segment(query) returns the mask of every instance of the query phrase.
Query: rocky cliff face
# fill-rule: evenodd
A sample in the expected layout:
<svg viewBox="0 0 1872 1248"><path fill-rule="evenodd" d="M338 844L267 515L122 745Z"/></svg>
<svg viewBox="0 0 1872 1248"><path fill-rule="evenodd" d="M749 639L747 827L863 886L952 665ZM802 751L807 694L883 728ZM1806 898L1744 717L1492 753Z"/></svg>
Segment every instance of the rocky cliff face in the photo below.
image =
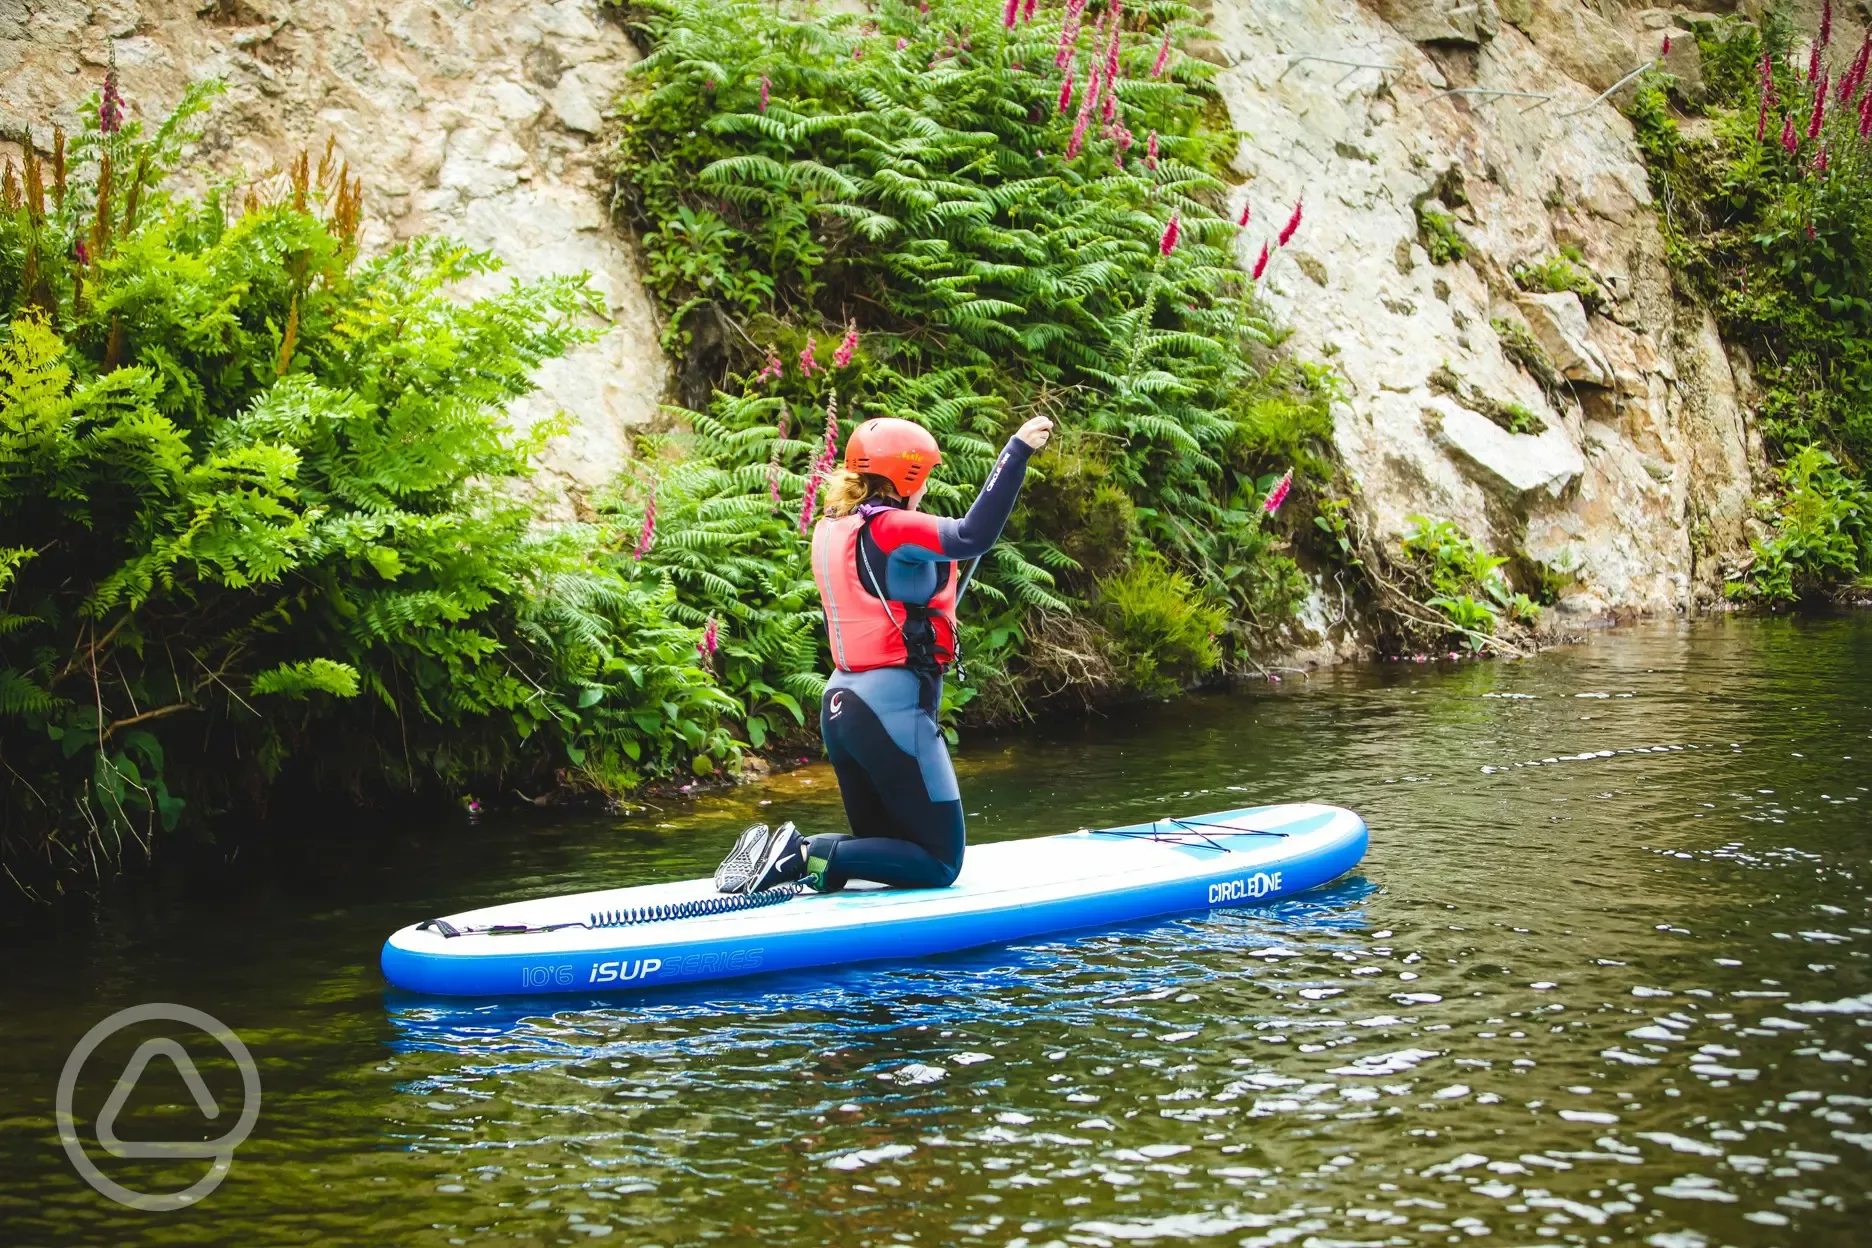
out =
<svg viewBox="0 0 1872 1248"><path fill-rule="evenodd" d="M1235 122L1250 134L1236 160L1257 224L1242 236L1244 264L1302 196L1307 222L1264 283L1299 352L1335 363L1347 381L1334 435L1370 534L1393 541L1416 513L1455 520L1500 553L1520 552L1574 576L1561 615L1678 611L1715 592L1721 557L1742 547L1755 460L1732 367L1709 316L1676 297L1630 123L1596 96L1655 53L1673 13L1593 8L1574 0L1255 0L1214 0L1214 41L1194 50L1224 65L1221 87ZM9 136L70 110L101 78L112 43L128 96L145 116L161 111L189 78L223 76L231 96L212 116L205 152L221 168L262 174L331 134L364 180L371 243L441 229L496 251L520 274L588 270L607 299L612 329L601 344L551 369L525 420L563 407L578 424L549 457L573 505L625 462L627 429L650 419L671 383L651 304L603 210L602 115L634 52L593 0L369 3L365 0L0 0L0 120ZM1593 278L1579 291L1522 290L1514 271L1573 249ZM1671 68L1687 81L1694 75L1694 41L1678 29Z"/></svg>
<svg viewBox="0 0 1872 1248"><path fill-rule="evenodd" d="M542 390L516 415L525 423L564 409L576 425L552 446L545 465L560 483L554 509L571 510L585 492L614 478L626 459L626 430L652 418L668 384L669 366L660 353L654 309L605 210L603 120L634 50L595 0L370 3L350 0L0 0L0 138L18 141L30 126L36 141L49 148L49 119L77 129L76 104L99 86L113 51L133 117L162 116L191 79L223 78L229 92L209 116L202 154L218 171L256 176L284 168L301 147L321 149L329 135L364 182L367 248L428 231L449 233L497 253L514 276L587 271L606 302L611 330L599 344L547 367Z"/></svg>
<svg viewBox="0 0 1872 1248"><path fill-rule="evenodd" d="M1250 134L1237 159L1257 219L1272 225L1241 240L1249 260L1295 198L1305 196L1307 222L1265 283L1276 311L1295 329L1294 349L1337 363L1348 385L1334 435L1373 535L1394 541L1414 513L1455 520L1504 555L1520 551L1573 577L1561 615L1678 611L1716 592L1720 556L1743 547L1753 455L1730 364L1710 316L1676 297L1632 127L1610 104L1591 101L1657 51L1670 14L1631 15L1632 35L1570 0L1483 1L1453 8L1432 0L1258 0L1252 5L1219 0L1215 13L1224 94L1236 123ZM1515 269L1560 257L1566 248L1581 259L1585 291L1522 290ZM1696 45L1679 29L1672 53Z"/></svg>

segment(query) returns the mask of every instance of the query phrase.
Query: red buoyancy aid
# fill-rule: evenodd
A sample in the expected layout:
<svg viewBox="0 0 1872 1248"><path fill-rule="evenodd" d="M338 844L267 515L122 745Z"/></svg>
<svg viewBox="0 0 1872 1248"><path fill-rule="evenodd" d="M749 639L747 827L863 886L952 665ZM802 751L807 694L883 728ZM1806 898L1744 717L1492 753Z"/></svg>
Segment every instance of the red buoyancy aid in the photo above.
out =
<svg viewBox="0 0 1872 1248"><path fill-rule="evenodd" d="M904 630L914 620L928 619L934 631L934 661L939 665L950 665L955 659L957 584L955 565L950 562L943 584L925 606L881 599L866 590L858 572L859 544L868 518L855 512L842 516L821 518L815 528L812 547L813 572L823 603L834 665L841 671L857 672L880 668L913 666L913 652ZM884 569L874 569L875 578L881 585Z"/></svg>

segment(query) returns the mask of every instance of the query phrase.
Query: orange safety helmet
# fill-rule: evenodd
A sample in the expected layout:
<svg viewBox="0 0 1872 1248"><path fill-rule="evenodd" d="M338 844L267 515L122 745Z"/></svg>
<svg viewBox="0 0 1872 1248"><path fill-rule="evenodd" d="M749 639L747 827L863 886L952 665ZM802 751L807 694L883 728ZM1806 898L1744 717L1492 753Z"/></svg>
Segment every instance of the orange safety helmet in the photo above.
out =
<svg viewBox="0 0 1872 1248"><path fill-rule="evenodd" d="M911 421L898 418L875 418L863 422L855 429L846 446L844 465L850 471L878 476L889 481L906 499L926 482L930 474L942 460L938 444L930 433Z"/></svg>

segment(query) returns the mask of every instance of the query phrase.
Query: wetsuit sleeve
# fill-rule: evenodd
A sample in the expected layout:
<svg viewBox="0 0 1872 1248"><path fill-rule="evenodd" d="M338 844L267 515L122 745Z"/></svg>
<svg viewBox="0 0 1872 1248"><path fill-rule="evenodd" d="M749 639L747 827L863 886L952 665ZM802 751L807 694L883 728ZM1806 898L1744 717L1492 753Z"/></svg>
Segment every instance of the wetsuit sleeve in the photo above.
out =
<svg viewBox="0 0 1872 1248"><path fill-rule="evenodd" d="M961 519L949 519L918 512L892 511L879 513L868 527L883 554L920 562L969 559L985 554L992 546L1013 509L1032 450L1025 441L1012 437L996 462L984 486L966 514Z"/></svg>

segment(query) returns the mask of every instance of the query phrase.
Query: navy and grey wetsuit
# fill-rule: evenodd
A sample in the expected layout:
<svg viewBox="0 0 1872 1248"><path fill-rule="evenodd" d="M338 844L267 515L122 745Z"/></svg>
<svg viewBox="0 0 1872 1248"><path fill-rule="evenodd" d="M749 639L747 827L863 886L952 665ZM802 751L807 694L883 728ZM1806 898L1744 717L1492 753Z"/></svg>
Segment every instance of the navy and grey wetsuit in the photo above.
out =
<svg viewBox="0 0 1872 1248"><path fill-rule="evenodd" d="M942 675L935 663L834 672L822 699L821 730L838 780L851 832L810 837L809 857L828 860L825 887L834 889L855 878L898 887L943 887L953 882L961 866L965 843L964 816L956 779L937 719ZM925 606L946 585L954 562L982 556L991 548L1014 505L1032 449L1017 437L1008 442L976 501L962 519L948 519L890 506L873 511L858 542L858 579L867 592L888 602Z"/></svg>

